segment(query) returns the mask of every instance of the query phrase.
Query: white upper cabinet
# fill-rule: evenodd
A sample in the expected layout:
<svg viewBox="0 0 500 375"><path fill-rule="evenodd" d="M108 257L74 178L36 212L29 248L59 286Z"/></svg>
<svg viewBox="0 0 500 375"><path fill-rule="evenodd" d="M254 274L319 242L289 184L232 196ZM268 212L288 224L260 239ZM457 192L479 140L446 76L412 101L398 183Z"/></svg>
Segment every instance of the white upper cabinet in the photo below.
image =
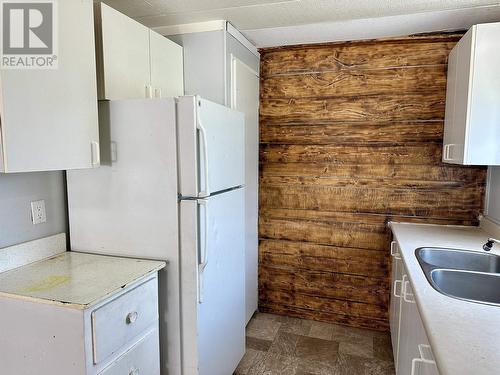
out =
<svg viewBox="0 0 500 375"><path fill-rule="evenodd" d="M95 16L96 32L99 99L110 100L179 96L184 94L183 79L183 62L182 47L146 27L103 3L96 3L95 8Z"/></svg>
<svg viewBox="0 0 500 375"><path fill-rule="evenodd" d="M474 25L452 50L449 57L446 108L443 153L443 162L448 163L470 165L500 165L500 69L500 23Z"/></svg>
<svg viewBox="0 0 500 375"><path fill-rule="evenodd" d="M183 50L181 46L154 31L150 30L150 54L151 84L154 97L172 97L184 95L183 59Z"/></svg>
<svg viewBox="0 0 500 375"><path fill-rule="evenodd" d="M96 27L96 36L98 63L98 73L99 99L117 99L144 98L150 82L149 39L149 29L141 24L129 18L105 4L100 3L95 5L96 15L95 21Z"/></svg>
<svg viewBox="0 0 500 375"><path fill-rule="evenodd" d="M99 165L98 124L95 66L95 50L93 28L93 11L92 2L76 0L55 1L54 16L54 47L53 55L57 55L57 67L53 69L0 69L0 76L0 130L0 172L20 172L90 168Z"/></svg>

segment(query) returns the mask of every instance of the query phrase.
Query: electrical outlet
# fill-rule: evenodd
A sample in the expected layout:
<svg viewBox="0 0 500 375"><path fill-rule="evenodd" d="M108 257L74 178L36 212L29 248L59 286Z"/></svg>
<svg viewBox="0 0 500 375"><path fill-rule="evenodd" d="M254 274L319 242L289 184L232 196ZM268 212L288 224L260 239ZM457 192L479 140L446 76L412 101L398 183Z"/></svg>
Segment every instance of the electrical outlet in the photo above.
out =
<svg viewBox="0 0 500 375"><path fill-rule="evenodd" d="M43 200L38 200L40 201L35 201L31 202L32 223L35 224L33 225L40 224L46 222L46 218L45 201Z"/></svg>

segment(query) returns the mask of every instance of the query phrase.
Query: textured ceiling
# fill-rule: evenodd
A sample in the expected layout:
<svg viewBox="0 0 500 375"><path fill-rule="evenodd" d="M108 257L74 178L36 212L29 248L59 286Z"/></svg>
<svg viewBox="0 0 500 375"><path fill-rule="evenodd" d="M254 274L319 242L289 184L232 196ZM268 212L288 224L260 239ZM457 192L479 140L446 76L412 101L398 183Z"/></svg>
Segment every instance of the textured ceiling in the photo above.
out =
<svg viewBox="0 0 500 375"><path fill-rule="evenodd" d="M222 19L228 20L240 30L247 30L300 25L323 22L341 21L365 18L370 18L426 12L476 7L487 5L498 5L500 1L484 0L280 0L130 0L103 0L109 5L151 27L163 26Z"/></svg>

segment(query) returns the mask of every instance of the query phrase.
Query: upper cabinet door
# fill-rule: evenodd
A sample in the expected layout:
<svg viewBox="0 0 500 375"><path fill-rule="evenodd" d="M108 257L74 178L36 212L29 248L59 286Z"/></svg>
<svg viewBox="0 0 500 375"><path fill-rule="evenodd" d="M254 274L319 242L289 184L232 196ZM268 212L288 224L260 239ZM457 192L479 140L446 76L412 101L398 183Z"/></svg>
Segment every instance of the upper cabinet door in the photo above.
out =
<svg viewBox="0 0 500 375"><path fill-rule="evenodd" d="M462 164L464 160L465 140L465 133L467 125L467 114L470 80L470 54L472 42L472 32L468 32L461 40L451 51L448 59L447 88L445 116L445 127L443 143L443 162L450 163Z"/></svg>
<svg viewBox="0 0 500 375"><path fill-rule="evenodd" d="M53 35L54 47L53 55L57 55L57 66L53 69L1 69L0 74L1 80L0 109L1 123L0 172L20 172L90 168L99 164L98 129L95 65L95 52L93 28L93 11L91 2L78 0L55 1L53 22L55 26ZM39 46L44 42L35 40L34 43ZM50 18L44 18L43 22L50 22Z"/></svg>
<svg viewBox="0 0 500 375"><path fill-rule="evenodd" d="M500 54L498 43L500 36L500 23L474 25L456 45L451 52L449 58L443 154L443 161L447 163L470 165L500 165L500 112L498 104L500 100Z"/></svg>
<svg viewBox="0 0 500 375"><path fill-rule="evenodd" d="M183 51L182 47L154 31L150 30L150 50L151 84L154 97L169 97L182 96L184 92L183 61Z"/></svg>
<svg viewBox="0 0 500 375"><path fill-rule="evenodd" d="M96 33L98 65L99 99L111 100L151 97L150 76L149 29L146 27L103 3L98 3L95 7Z"/></svg>
<svg viewBox="0 0 500 375"><path fill-rule="evenodd" d="M466 164L487 165L500 165L500 69L500 43L500 22L496 23L477 25L476 29L473 68L473 73L470 103L469 129L467 136Z"/></svg>

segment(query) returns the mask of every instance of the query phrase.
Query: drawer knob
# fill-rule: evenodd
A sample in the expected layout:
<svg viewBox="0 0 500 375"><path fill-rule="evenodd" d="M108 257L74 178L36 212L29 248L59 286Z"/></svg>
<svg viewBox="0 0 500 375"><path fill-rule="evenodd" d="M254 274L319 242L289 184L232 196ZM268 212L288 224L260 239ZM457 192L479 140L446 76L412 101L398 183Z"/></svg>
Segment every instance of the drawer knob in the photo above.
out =
<svg viewBox="0 0 500 375"><path fill-rule="evenodd" d="M139 369L135 368L131 370L129 374L130 375L139 375Z"/></svg>
<svg viewBox="0 0 500 375"><path fill-rule="evenodd" d="M127 324L131 324L135 323L138 317L138 313L136 312L132 312L127 315L126 322ZM135 375L135 373L131 372L132 375ZM136 371L135 369L134 371Z"/></svg>

